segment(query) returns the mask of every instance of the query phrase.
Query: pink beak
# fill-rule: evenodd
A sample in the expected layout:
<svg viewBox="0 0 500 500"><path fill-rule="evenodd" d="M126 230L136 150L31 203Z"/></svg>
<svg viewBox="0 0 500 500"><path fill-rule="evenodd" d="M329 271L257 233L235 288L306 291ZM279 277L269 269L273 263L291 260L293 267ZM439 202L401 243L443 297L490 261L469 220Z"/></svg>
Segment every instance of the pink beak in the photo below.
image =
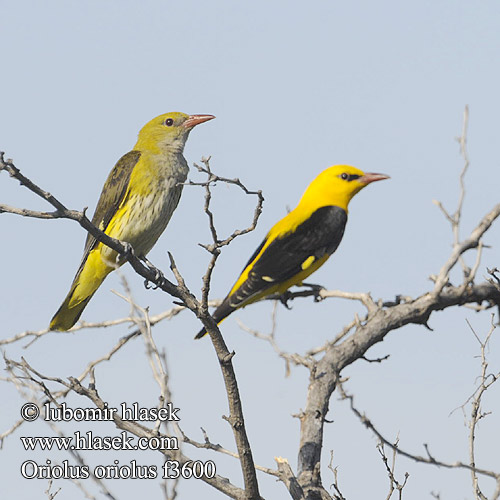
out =
<svg viewBox="0 0 500 500"><path fill-rule="evenodd" d="M364 175L357 179L358 181L359 182L366 185L373 182L387 179L391 178L387 175L378 173L365 173Z"/></svg>
<svg viewBox="0 0 500 500"><path fill-rule="evenodd" d="M201 115L190 115L186 121L182 124L183 127L188 128L192 128L197 125L213 119L216 117L212 115L203 115L199 114Z"/></svg>

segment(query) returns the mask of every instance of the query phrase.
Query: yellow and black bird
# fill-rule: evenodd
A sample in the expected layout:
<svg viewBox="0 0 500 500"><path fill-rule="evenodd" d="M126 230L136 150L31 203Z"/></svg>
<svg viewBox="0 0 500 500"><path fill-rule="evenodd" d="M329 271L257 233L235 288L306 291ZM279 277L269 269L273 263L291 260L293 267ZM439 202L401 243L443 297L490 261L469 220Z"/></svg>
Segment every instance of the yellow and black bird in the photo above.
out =
<svg viewBox="0 0 500 500"><path fill-rule="evenodd" d="M236 282L222 303L212 314L218 324L234 311L273 294L282 294L289 288L300 283L325 263L341 242L347 220L348 205L353 196L370 183L390 178L386 175L377 173L365 173L355 167L344 165L336 165L325 170L316 177L307 188L296 208L274 225L250 258ZM203 328L194 338L202 338L207 332Z"/></svg>
<svg viewBox="0 0 500 500"><path fill-rule="evenodd" d="M133 150L122 156L110 173L103 187L93 218L92 223L111 237L130 243L138 256L145 256L152 248L166 227L179 201L189 169L183 154L184 146L191 130L197 125L216 117L209 115L188 115L177 111L158 116L146 124L139 133L137 142ZM87 304L108 274L122 264L117 258L117 253L99 242L90 234L88 234L81 263L65 300L50 322L50 329L64 331L70 329L79 318Z"/></svg>

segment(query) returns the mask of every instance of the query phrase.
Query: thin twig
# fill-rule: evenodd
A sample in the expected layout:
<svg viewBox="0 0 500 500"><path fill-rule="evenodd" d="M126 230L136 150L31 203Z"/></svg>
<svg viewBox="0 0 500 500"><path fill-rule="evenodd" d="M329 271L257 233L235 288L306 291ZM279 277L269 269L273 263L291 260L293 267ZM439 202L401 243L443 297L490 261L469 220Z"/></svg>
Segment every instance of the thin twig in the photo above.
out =
<svg viewBox="0 0 500 500"><path fill-rule="evenodd" d="M264 199L261 190L255 191L250 190L238 179L230 179L218 176L213 173L210 166L210 157L201 159L204 166L193 164L198 171L204 173L208 176L208 181L197 183L190 181L184 184L205 187L205 194L204 211L207 215L212 239L212 243L208 244L199 244L204 248L213 255L212 256L202 280L203 281L201 306L206 310L208 306L208 297L210 289L210 282L214 268L222 247L228 245L237 237L249 233L255 229L262 211ZM211 187L218 181L238 186L246 195L257 195L258 201L254 213L252 222L247 228L234 230L233 233L224 239L220 239L217 232L214 215L210 207L212 196Z"/></svg>
<svg viewBox="0 0 500 500"><path fill-rule="evenodd" d="M337 386L343 399L349 400L350 408L364 426L371 430L376 435L379 440L401 455L411 459L417 462L439 466L452 469L455 468L473 470L479 474L491 477L498 481L500 480L500 471L499 473L489 470L471 466L471 465L459 461L452 463L445 462L435 458L429 452L427 445L423 445L427 452L427 457L420 456L400 449L399 446L396 446L389 440L382 435L368 417L354 406L354 397L346 393L343 387L342 383L338 382Z"/></svg>

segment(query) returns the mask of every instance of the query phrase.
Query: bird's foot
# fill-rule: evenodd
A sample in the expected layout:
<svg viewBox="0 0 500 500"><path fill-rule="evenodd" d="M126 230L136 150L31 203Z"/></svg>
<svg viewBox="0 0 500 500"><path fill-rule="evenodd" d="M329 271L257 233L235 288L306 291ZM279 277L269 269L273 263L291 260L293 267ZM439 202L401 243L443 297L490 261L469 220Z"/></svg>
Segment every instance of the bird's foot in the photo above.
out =
<svg viewBox="0 0 500 500"><path fill-rule="evenodd" d="M283 304L286 309L291 310L291 307L288 302L292 297L292 293L288 290L286 291L278 297L278 300Z"/></svg>
<svg viewBox="0 0 500 500"><path fill-rule="evenodd" d="M133 247L129 242L123 241L122 243L124 247L124 253L122 254L118 254L116 258L116 263L119 267L120 266L124 263L129 260L129 258L135 255L135 253Z"/></svg>
<svg viewBox="0 0 500 500"><path fill-rule="evenodd" d="M309 283L302 283L301 286L309 288L313 293L314 302L319 302L323 299L320 294L321 291L325 288L321 285Z"/></svg>
<svg viewBox="0 0 500 500"><path fill-rule="evenodd" d="M165 277L161 270L160 270L149 261L145 256L141 256L140 258L149 269L153 272L155 276L154 275L153 283L149 280L145 278L144 285L146 289L151 289L156 290L162 286L165 279Z"/></svg>

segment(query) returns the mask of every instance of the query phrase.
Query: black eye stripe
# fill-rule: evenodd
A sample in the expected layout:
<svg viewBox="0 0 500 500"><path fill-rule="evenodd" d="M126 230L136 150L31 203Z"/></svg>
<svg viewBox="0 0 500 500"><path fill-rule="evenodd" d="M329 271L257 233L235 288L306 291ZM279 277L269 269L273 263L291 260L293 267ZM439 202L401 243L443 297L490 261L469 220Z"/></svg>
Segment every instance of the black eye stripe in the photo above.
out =
<svg viewBox="0 0 500 500"><path fill-rule="evenodd" d="M349 182L357 179L361 177L361 176L356 174L352 174L350 175L346 173L343 173L338 177Z"/></svg>

